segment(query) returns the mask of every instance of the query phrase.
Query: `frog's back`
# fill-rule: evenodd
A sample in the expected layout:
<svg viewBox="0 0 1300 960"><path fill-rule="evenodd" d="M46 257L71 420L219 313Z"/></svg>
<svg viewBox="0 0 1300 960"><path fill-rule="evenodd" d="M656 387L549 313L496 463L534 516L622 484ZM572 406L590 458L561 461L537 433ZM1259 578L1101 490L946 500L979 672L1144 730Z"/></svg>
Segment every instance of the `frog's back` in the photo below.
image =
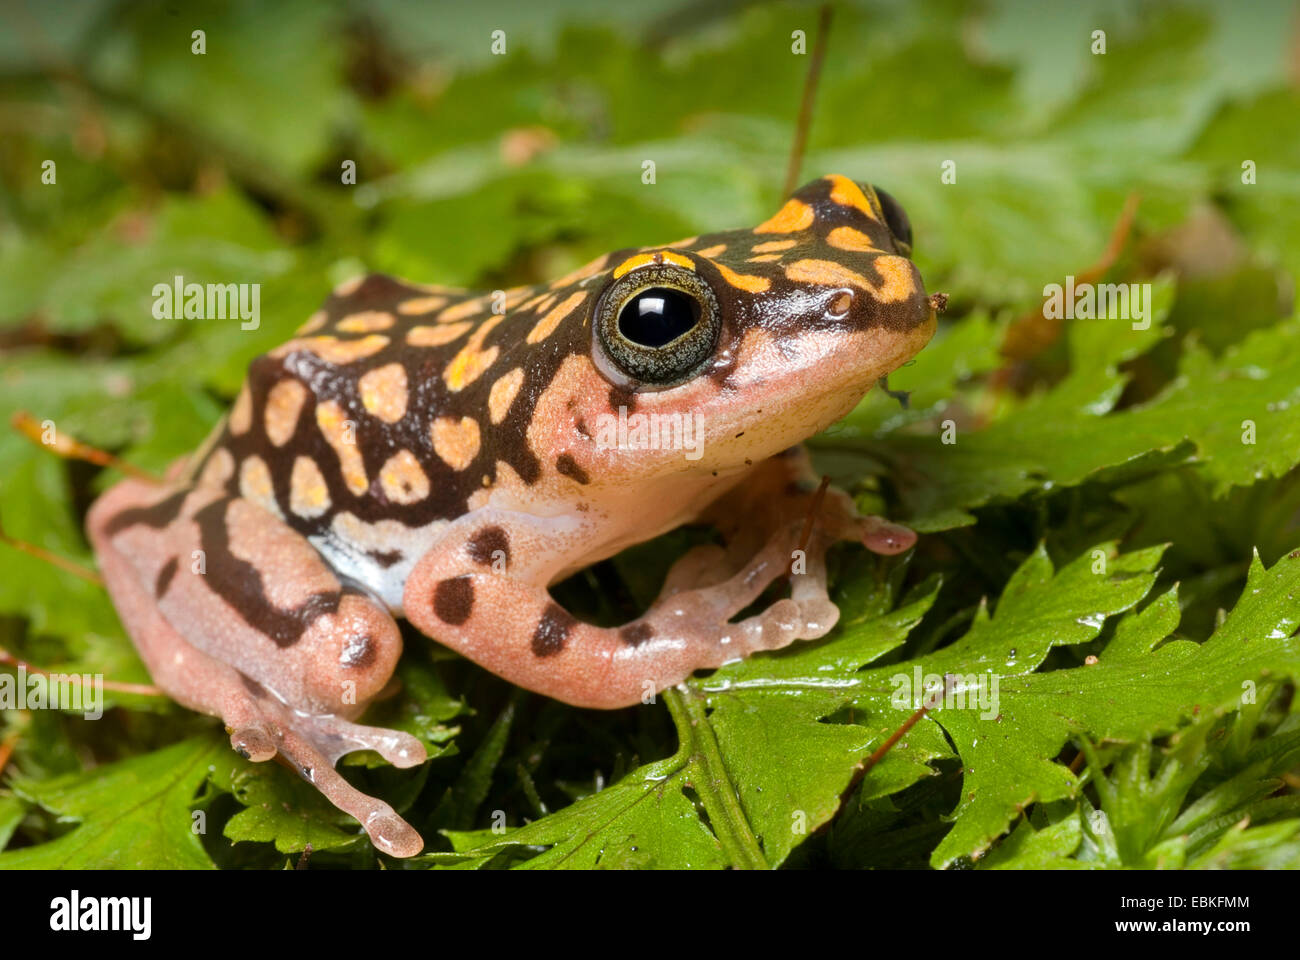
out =
<svg viewBox="0 0 1300 960"><path fill-rule="evenodd" d="M450 288L419 286L376 274L342 285L290 341L252 361L245 384L198 472L202 477L215 457L231 468L211 471L233 492L268 508L306 536L321 534L347 515L346 523L376 524L391 521L415 528L460 516L474 492L492 486L507 469L526 485L536 480L542 467L525 442L532 404L562 360L576 346L589 293L581 288L581 278L565 283L481 294Z"/></svg>

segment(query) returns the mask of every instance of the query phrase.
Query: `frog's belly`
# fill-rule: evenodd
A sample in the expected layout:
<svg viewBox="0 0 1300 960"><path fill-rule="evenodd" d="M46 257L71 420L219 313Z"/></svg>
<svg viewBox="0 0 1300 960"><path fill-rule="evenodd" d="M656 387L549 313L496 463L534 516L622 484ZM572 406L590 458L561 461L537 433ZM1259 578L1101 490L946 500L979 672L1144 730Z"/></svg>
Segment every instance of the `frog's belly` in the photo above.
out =
<svg viewBox="0 0 1300 960"><path fill-rule="evenodd" d="M404 586L413 568L437 540L450 521L438 520L421 527L409 527L396 520L385 520L374 523L363 522L348 512L335 516L328 530L308 536L309 541L342 580L364 589L386 605L395 616L401 617Z"/></svg>

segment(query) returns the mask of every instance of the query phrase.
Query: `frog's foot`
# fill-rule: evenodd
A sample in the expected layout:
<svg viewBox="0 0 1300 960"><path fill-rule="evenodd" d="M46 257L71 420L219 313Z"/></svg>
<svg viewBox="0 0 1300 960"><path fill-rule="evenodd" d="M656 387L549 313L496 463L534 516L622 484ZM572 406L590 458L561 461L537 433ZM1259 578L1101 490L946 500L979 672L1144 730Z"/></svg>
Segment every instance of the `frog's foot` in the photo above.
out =
<svg viewBox="0 0 1300 960"><path fill-rule="evenodd" d="M358 750L373 749L396 767L412 767L427 758L423 743L404 732L359 725L335 716L306 716L289 710L253 681L241 676L240 689L226 690L221 715L230 730L231 747L247 759L258 763L281 755L306 780L318 789L332 804L359 820L377 849L394 857L408 857L419 853L423 845L420 835L386 803L359 791L334 770L340 757Z"/></svg>
<svg viewBox="0 0 1300 960"><path fill-rule="evenodd" d="M279 746L281 754L294 765L304 779L313 785L333 804L359 821L377 849L392 856L404 858L418 854L424 846L418 832L384 801L364 794L346 781L334 768L334 758L320 751L312 739L299 733L296 728L284 728ZM422 745L410 738L418 749L419 759L398 765L408 766L423 761L425 752ZM373 731L393 738L407 736L393 731ZM355 726L354 730L374 730ZM379 749L373 742L370 748ZM411 757L415 754L407 748Z"/></svg>

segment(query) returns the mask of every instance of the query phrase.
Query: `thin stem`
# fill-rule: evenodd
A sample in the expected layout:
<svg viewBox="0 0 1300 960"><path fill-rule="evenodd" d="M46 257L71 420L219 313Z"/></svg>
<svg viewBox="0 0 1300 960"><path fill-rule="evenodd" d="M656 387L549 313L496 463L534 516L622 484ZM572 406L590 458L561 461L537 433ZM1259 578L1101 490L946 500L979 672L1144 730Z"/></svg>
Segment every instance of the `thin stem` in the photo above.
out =
<svg viewBox="0 0 1300 960"><path fill-rule="evenodd" d="M37 545L10 536L0 522L0 542L83 579L102 588L105 584L99 574L90 568Z"/></svg>
<svg viewBox="0 0 1300 960"><path fill-rule="evenodd" d="M800 109L788 164L783 196L789 197L797 187L808 133L811 124L813 108L822 65L825 55L828 35L832 17L832 10L830 4L824 4L820 7L816 38L804 87Z"/></svg>
<svg viewBox="0 0 1300 960"><path fill-rule="evenodd" d="M670 689L663 692L677 729L680 742L690 748L689 764L697 775L691 779L724 852L736 869L770 869L769 865L741 807L740 802L728 777L718 744L708 721L702 699Z"/></svg>
<svg viewBox="0 0 1300 960"><path fill-rule="evenodd" d="M153 685L137 684L104 680L102 684L104 689L116 692L147 696L163 697L167 695L159 688ZM16 669L20 668L29 674L38 674L46 677L58 672L37 667L16 657L4 648L0 648L0 665L12 666Z"/></svg>

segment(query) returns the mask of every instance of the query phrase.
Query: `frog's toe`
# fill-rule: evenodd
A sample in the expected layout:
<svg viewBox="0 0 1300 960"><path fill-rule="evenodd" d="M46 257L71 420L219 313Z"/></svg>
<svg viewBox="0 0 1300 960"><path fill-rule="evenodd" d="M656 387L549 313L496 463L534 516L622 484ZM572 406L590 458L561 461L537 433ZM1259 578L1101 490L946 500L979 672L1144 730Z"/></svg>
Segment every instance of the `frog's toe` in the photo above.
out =
<svg viewBox="0 0 1300 960"><path fill-rule="evenodd" d="M232 749L243 757L253 762L264 762L273 758L277 752L274 740L264 726L257 724L236 727L229 732Z"/></svg>
<svg viewBox="0 0 1300 960"><path fill-rule="evenodd" d="M856 537L872 552L884 555L894 555L904 552L914 546L917 540L916 532L907 527L886 520L877 516L856 517Z"/></svg>
<svg viewBox="0 0 1300 960"><path fill-rule="evenodd" d="M363 749L374 750L395 767L407 768L419 765L427 759L427 751L425 745L415 737L404 732L386 728L363 726L343 721L335 721L338 734L351 745L346 752Z"/></svg>
<svg viewBox="0 0 1300 960"><path fill-rule="evenodd" d="M331 759L320 751L308 738L293 730L285 730L279 750L294 766L303 778L313 785L333 804L359 821L376 848L391 856L404 858L418 854L423 847L423 841L418 832L403 819L384 801L367 795L356 789L335 770Z"/></svg>
<svg viewBox="0 0 1300 960"><path fill-rule="evenodd" d="M716 585L728 579L733 572L727 561L727 551L718 545L704 544L693 548L679 558L670 569L658 596L660 601L687 590Z"/></svg>

